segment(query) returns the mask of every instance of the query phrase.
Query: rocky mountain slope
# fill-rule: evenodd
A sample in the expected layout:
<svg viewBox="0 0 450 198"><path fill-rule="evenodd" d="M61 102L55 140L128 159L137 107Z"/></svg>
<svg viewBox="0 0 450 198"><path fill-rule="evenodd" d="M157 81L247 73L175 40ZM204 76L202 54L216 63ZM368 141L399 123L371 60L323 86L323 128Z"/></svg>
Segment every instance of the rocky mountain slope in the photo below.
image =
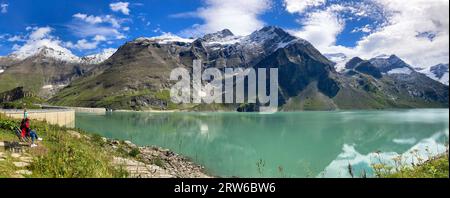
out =
<svg viewBox="0 0 450 198"><path fill-rule="evenodd" d="M280 109L285 111L298 110L364 109L385 108L448 107L448 86L443 85L415 71L409 71L410 67L396 56L378 57L371 60L356 59L349 62L347 71L340 73L335 70L334 63L325 57L307 41L293 36L278 27L266 27L244 37L235 36L228 29L196 39L185 39L170 35L152 38L139 38L124 45L110 58L89 71L82 77L75 80L50 100L53 104L62 105L135 109L165 109L184 108L188 110L257 110L257 105L247 108L240 105L217 105L181 106L170 103L168 91L174 82L168 80L173 68L183 67L191 71L193 59L202 59L203 68L215 67L220 69L225 67L262 68L270 67L279 69L279 89Z"/></svg>

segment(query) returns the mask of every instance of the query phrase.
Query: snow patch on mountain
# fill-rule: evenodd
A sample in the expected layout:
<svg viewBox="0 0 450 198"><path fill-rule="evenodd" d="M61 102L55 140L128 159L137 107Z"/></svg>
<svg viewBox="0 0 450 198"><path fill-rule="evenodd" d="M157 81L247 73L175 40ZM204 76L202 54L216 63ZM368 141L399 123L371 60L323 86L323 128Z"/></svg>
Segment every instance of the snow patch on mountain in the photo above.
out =
<svg viewBox="0 0 450 198"><path fill-rule="evenodd" d="M407 67L402 67L404 68L399 68L393 69L387 72L387 74L391 75L394 74L405 74L409 75L413 73L413 70Z"/></svg>
<svg viewBox="0 0 450 198"><path fill-rule="evenodd" d="M375 59L388 59L393 55L382 54L377 56L376 55Z"/></svg>
<svg viewBox="0 0 450 198"><path fill-rule="evenodd" d="M342 53L338 53L334 54L324 54L325 57L336 64L335 67L336 71L341 72L345 70L346 64L350 59L348 56Z"/></svg>
<svg viewBox="0 0 450 198"><path fill-rule="evenodd" d="M240 43L242 39L242 37L238 36L232 36L224 38L223 38L210 41L206 43L208 46L215 45L220 45L224 46L228 45L232 45Z"/></svg>
<svg viewBox="0 0 450 198"><path fill-rule="evenodd" d="M178 36L174 35L170 33L166 33L160 36L147 38L146 37L142 37L135 40L138 42L147 41L151 41L156 42L160 44L170 44L176 42L187 43L191 43L195 40L194 39L190 39L182 38Z"/></svg>
<svg viewBox="0 0 450 198"><path fill-rule="evenodd" d="M57 85L48 84L50 85L45 85L41 88L43 89L47 89L49 90L54 89L58 89L63 88L69 85L65 84L61 84Z"/></svg>
<svg viewBox="0 0 450 198"><path fill-rule="evenodd" d="M109 48L107 49L105 49L100 53L87 56L80 58L83 60L80 62L87 64L99 64L105 61L113 55L117 50L118 49Z"/></svg>

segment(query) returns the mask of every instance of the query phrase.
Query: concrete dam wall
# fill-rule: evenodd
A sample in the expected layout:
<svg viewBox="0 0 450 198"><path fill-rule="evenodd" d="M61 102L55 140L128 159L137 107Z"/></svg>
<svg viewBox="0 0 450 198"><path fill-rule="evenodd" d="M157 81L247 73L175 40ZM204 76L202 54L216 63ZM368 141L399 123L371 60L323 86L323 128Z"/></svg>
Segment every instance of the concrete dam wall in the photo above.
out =
<svg viewBox="0 0 450 198"><path fill-rule="evenodd" d="M57 125L70 128L74 128L75 126L75 110L71 109L45 109L41 110L28 110L28 117L32 120L46 121L50 124ZM6 110L0 109L0 113L2 113L9 117L19 119L23 119L23 110Z"/></svg>

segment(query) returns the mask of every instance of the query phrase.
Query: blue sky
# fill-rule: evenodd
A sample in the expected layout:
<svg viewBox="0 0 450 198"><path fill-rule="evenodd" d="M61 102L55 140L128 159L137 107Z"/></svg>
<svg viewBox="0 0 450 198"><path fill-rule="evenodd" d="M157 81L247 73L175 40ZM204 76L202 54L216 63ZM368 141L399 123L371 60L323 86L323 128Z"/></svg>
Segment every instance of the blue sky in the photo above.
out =
<svg viewBox="0 0 450 198"><path fill-rule="evenodd" d="M135 1L81 0L42 0L38 1L24 0L0 0L0 56L8 55L26 45L31 45L37 42L29 42L31 35L42 28L47 28L38 39L43 39L69 49L75 54L80 56L99 52L108 48L117 48L127 41L140 37L150 37L168 33L175 34L182 37L197 36L227 28L231 29L235 34L246 35L266 25L274 25L282 27L294 35L307 39L324 53L343 53L353 56L371 57L380 54L397 54L413 64L423 66L448 59L448 40L448 0L397 0L393 2L388 0L355 0L351 1L331 0L179 0L139 0ZM417 36L424 34L433 36L425 38ZM407 17L413 13L418 17ZM416 58L418 54L422 55L421 59ZM423 56L424 51L430 54ZM413 47L418 44L423 47ZM423 13L416 10L423 9ZM401 48L412 48L406 50Z"/></svg>

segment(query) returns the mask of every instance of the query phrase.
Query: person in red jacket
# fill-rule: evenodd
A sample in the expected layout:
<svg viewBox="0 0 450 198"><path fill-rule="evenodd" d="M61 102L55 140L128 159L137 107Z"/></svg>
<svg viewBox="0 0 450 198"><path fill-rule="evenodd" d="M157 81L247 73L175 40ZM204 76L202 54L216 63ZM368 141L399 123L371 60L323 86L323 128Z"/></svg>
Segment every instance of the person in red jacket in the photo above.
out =
<svg viewBox="0 0 450 198"><path fill-rule="evenodd" d="M22 121L20 127L21 131L21 135L23 139L24 138L28 136L29 136L30 128L30 120L28 118L28 113L26 109L24 111L24 117Z"/></svg>

